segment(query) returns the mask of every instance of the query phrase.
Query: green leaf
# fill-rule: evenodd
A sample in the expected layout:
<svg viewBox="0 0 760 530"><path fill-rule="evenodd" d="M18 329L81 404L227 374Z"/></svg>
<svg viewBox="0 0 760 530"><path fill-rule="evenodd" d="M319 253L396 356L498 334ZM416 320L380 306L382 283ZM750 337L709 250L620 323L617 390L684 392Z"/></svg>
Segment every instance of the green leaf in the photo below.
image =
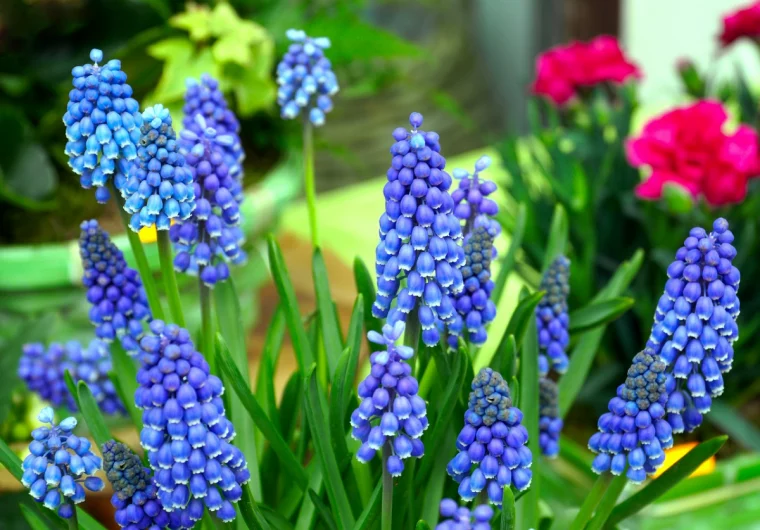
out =
<svg viewBox="0 0 760 530"><path fill-rule="evenodd" d="M301 317L295 292L289 274L285 265L281 250L274 237L270 235L268 241L270 266L278 293L286 313L286 321L300 371L304 373L315 362Z"/></svg>
<svg viewBox="0 0 760 530"><path fill-rule="evenodd" d="M331 530L337 530L337 525L330 511L329 507L325 504L317 493L313 489L309 488L307 491L310 498L326 525Z"/></svg>
<svg viewBox="0 0 760 530"><path fill-rule="evenodd" d="M415 527L415 530L431 530L431 528L429 524L425 521L423 520L419 520L421 521L418 521Z"/></svg>
<svg viewBox="0 0 760 530"><path fill-rule="evenodd" d="M77 409L81 411L81 405L79 401L78 389L76 383L70 373L68 369L64 371L64 381L70 394L73 398L77 406Z"/></svg>
<svg viewBox="0 0 760 530"><path fill-rule="evenodd" d="M58 186L58 175L45 149L38 143L30 141L24 143L16 154L13 163L8 167L0 167L0 198L31 210L48 210L56 207L55 200L47 200Z"/></svg>
<svg viewBox="0 0 760 530"><path fill-rule="evenodd" d="M555 207L547 242L542 269L542 273L547 270L556 257L565 253L569 235L569 228L567 216L564 208L559 203Z"/></svg>
<svg viewBox="0 0 760 530"><path fill-rule="evenodd" d="M244 67L249 63L252 57L250 46L246 43L239 40L236 35L233 34L220 38L212 46L212 53L215 60L219 63L225 63L232 62Z"/></svg>
<svg viewBox="0 0 760 530"><path fill-rule="evenodd" d="M330 375L334 374L343 347L340 335L340 326L333 308L333 301L330 291L328 274L322 253L319 248L315 248L313 255L312 267L313 277L319 314L319 321L323 343L328 363L328 371Z"/></svg>
<svg viewBox="0 0 760 530"><path fill-rule="evenodd" d="M527 446L533 455L540 455L539 440L539 400L538 369L538 338L535 318L530 318L521 352L520 367L520 408L524 415L523 423L528 431L528 439ZM521 522L517 527L521 528L538 528L539 516L540 482L540 476L539 472L534 472L531 485L522 503Z"/></svg>
<svg viewBox="0 0 760 530"><path fill-rule="evenodd" d="M621 503L614 507L606 523L605 528L612 528L617 524L636 513L656 500L681 481L687 478L705 461L717 453L727 440L728 436L723 435L711 439L702 443L695 447L657 478L652 481L639 491Z"/></svg>
<svg viewBox="0 0 760 530"><path fill-rule="evenodd" d="M366 505L364 510L357 521L354 530L367 530L374 523L378 521L381 506L382 490L382 484L380 480L378 483L373 492L369 502Z"/></svg>
<svg viewBox="0 0 760 530"><path fill-rule="evenodd" d="M363 295L365 307L364 315L366 332L373 330L380 333L382 325L380 321L372 313L372 307L376 298L375 285L373 277L362 260L357 257L354 261L353 268L355 281L357 292Z"/></svg>
<svg viewBox="0 0 760 530"><path fill-rule="evenodd" d="M190 32L190 38L195 41L203 41L207 39L211 36L210 23L211 14L209 8L206 6L194 4L187 4L187 10L181 13L176 14L169 19L169 24L173 27Z"/></svg>
<svg viewBox="0 0 760 530"><path fill-rule="evenodd" d="M323 410L316 376L315 365L308 370L304 379L304 407L315 450L325 477L324 483L339 529L353 528L355 522L337 463L335 455L332 450L332 446L328 423Z"/></svg>
<svg viewBox="0 0 760 530"><path fill-rule="evenodd" d="M209 20L209 27L212 34L217 37L221 37L235 30L242 22L238 15L231 5L226 2L218 2L211 13Z"/></svg>
<svg viewBox="0 0 760 530"><path fill-rule="evenodd" d="M630 308L634 305L634 299L626 297L617 297L595 303L592 303L584 307L571 312L569 316L570 323L569 326L571 334L586 331L613 321L618 318Z"/></svg>
<svg viewBox="0 0 760 530"><path fill-rule="evenodd" d="M105 443L113 438L106 424L97 402L87 384L83 381L79 381L77 386L78 398L78 403L80 407L80 411L86 423L91 434L96 442L98 447L102 447Z"/></svg>
<svg viewBox="0 0 760 530"><path fill-rule="evenodd" d="M21 503L19 507L26 521L33 530L48 530L53 527L63 529L67 528L60 519L56 520L55 521L42 515L39 510L26 505L25 503Z"/></svg>
<svg viewBox="0 0 760 530"><path fill-rule="evenodd" d="M119 343L115 341L110 346L112 364L113 370L109 376L113 382L119 396L127 410L137 431L141 431L143 423L142 420L142 411L136 407L134 396L138 387L137 378L137 368L133 359L129 357Z"/></svg>
<svg viewBox="0 0 760 530"><path fill-rule="evenodd" d="M492 299L497 302L500 301L508 278L514 266L517 257L517 253L521 247L525 231L527 214L526 207L521 202L518 206L518 210L514 227L511 233L511 238L510 245L504 257L500 262L498 275L496 279L492 295Z"/></svg>
<svg viewBox="0 0 760 530"><path fill-rule="evenodd" d="M419 515L421 519L434 521L438 518L440 502L443 495L445 485L448 480L448 476L446 471L446 467L452 455L449 451L444 450L440 450L434 453L429 453L428 458L434 458L435 462L432 468L430 476L425 483L424 491L422 494L422 508ZM445 443L444 447L454 447L455 439L453 428L450 424L445 433Z"/></svg>
<svg viewBox="0 0 760 530"><path fill-rule="evenodd" d="M502 508L500 524L500 530L514 530L516 522L516 515L515 498L510 486L506 486L503 491Z"/></svg>
<svg viewBox="0 0 760 530"><path fill-rule="evenodd" d="M249 529L260 530L269 530L270 526L253 497L248 483L243 486L243 495L239 503L239 508L245 522Z"/></svg>
<svg viewBox="0 0 760 530"><path fill-rule="evenodd" d="M538 291L528 295L519 302L512 315L505 331L505 336L513 335L519 345L524 341L525 335L530 323L535 320L535 309L545 294L545 291Z"/></svg>
<svg viewBox="0 0 760 530"><path fill-rule="evenodd" d="M239 113L244 116L249 116L259 110L268 108L275 101L277 92L276 87L271 78L258 75L250 65L245 67L243 78L234 84L233 88L236 98Z"/></svg>
<svg viewBox="0 0 760 530"><path fill-rule="evenodd" d="M14 453L2 438L0 438L0 463L5 468L19 481L20 481L23 474L22 463L18 456Z"/></svg>
<svg viewBox="0 0 760 530"><path fill-rule="evenodd" d="M265 412L251 392L242 375L232 359L222 336L217 333L217 359L226 388L232 388L249 414L252 421L261 431L280 461L289 478L293 480L302 491L307 487L308 477L280 433L279 429L270 421Z"/></svg>
<svg viewBox="0 0 760 530"><path fill-rule="evenodd" d="M627 478L625 474L613 477L597 508L594 516L587 525L586 530L600 530L607 520L627 482Z"/></svg>
<svg viewBox="0 0 760 530"><path fill-rule="evenodd" d="M313 528L316 509L309 496L305 495L296 519L295 530L310 530ZM308 488L321 493L323 484L323 471L316 459L313 459L309 466L309 479ZM304 380L300 376L299 381Z"/></svg>
<svg viewBox="0 0 760 530"><path fill-rule="evenodd" d="M281 304L278 304L270 322L265 339L257 380L255 394L259 402L267 415L275 425L280 425L274 386L274 379L285 332L285 314Z"/></svg>
<svg viewBox="0 0 760 530"><path fill-rule="evenodd" d="M732 440L746 448L756 452L760 452L760 430L757 426L746 419L737 411L732 407L722 401L716 400L712 404L712 413L706 416L709 421L730 435Z"/></svg>
<svg viewBox="0 0 760 530"><path fill-rule="evenodd" d="M500 373L507 381L511 380L514 374L515 361L516 361L517 346L515 336L511 334L505 334L497 348L496 353L489 366L494 370Z"/></svg>
<svg viewBox="0 0 760 530"><path fill-rule="evenodd" d="M207 47L196 51L192 42L186 38L178 37L172 37L158 42L148 47L147 52L153 57L165 61L162 74L154 91L149 95L148 100L152 102L162 102L167 104L181 99L186 89L186 80L190 78L199 79L203 73L207 73L215 78L221 77L221 67L214 59L211 49Z"/></svg>

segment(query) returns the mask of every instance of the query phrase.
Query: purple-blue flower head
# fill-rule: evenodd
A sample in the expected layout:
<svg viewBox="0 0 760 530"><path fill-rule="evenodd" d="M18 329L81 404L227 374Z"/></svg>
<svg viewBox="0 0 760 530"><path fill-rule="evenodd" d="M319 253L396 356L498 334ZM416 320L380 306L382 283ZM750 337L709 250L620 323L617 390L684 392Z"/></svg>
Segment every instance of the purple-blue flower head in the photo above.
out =
<svg viewBox="0 0 760 530"><path fill-rule="evenodd" d="M71 433L77 424L76 418L69 417L57 424L54 421L53 409L45 406L37 417L44 425L32 431L32 441L29 445L30 454L25 458L22 464L23 474L21 480L22 484L29 489L32 497L47 508L56 511L59 516L68 519L74 515L74 505L85 501L85 489L96 492L102 490L104 486L103 480L93 475L102 467L102 460L90 450L91 445L88 439L79 437Z"/></svg>
<svg viewBox="0 0 760 530"><path fill-rule="evenodd" d="M96 336L109 343L118 337L125 351L133 355L138 349L138 341L143 334L143 323L151 318L149 307L142 283L137 272L128 266L122 253L111 240L108 234L101 228L96 220L82 222L79 243L83 269L83 284L87 290L87 299L92 306L89 313L90 320L96 327Z"/></svg>
<svg viewBox="0 0 760 530"><path fill-rule="evenodd" d="M466 260L465 265L461 270L464 282L464 289L458 293L453 295L456 311L455 317L448 327L449 333L449 344L450 348L456 348L458 339L466 330L470 343L481 346L487 339L486 325L493 321L496 315L496 306L490 298L494 283L491 279L491 260L493 245L493 237L487 230L486 226L479 225L465 238L464 251Z"/></svg>
<svg viewBox="0 0 760 530"><path fill-rule="evenodd" d="M170 237L177 251L174 261L175 270L198 275L205 285L212 287L218 282L226 280L229 276L228 261L235 264L244 262L247 256L242 248L243 234L239 227L240 221L239 205L228 185L232 181L222 148L231 146L235 141L231 135L218 135L215 129L209 127L202 114L196 114L194 119L203 132L199 135L189 129L182 130L181 137L184 143L193 145L185 154L187 164L193 174L196 207L189 219L170 226Z"/></svg>
<svg viewBox="0 0 760 530"><path fill-rule="evenodd" d="M640 483L649 475L653 475L665 460L664 450L673 445L672 428L666 417L665 407L667 402L665 364L653 350L645 349L634 357L625 382L618 387L616 396L610 400L608 407L609 411L600 417L598 423L599 431L590 438L587 446L597 455L592 464L592 470L598 474L608 472L619 475L627 469L626 476L631 482Z"/></svg>
<svg viewBox="0 0 760 530"><path fill-rule="evenodd" d="M72 68L73 84L63 121L66 126L67 143L65 149L71 169L80 176L81 185L85 188L95 187L97 201L103 203L109 199L110 193L107 187L111 178L117 190L123 190L130 164L136 157L142 119L137 101L132 98L132 88L126 82L127 76L121 69L121 61L113 59L102 66L103 52L94 48L90 53L90 59L95 63Z"/></svg>
<svg viewBox="0 0 760 530"><path fill-rule="evenodd" d="M132 215L129 225L132 230L139 231L142 227L156 225L157 230L168 230L172 220L188 219L195 207L195 198L191 172L185 165L185 160L179 149L169 110L160 105L156 105L145 110L142 115L143 120L138 148L138 161L131 166L128 179L122 191L126 200L123 208Z"/></svg>
<svg viewBox="0 0 760 530"><path fill-rule="evenodd" d="M464 506L460 506L452 499L445 498L441 501L439 509L442 521L436 525L435 530L491 530L490 522L494 513L492 508L487 505L480 505L471 510Z"/></svg>
<svg viewBox="0 0 760 530"><path fill-rule="evenodd" d="M277 100L281 108L281 118L286 119L295 119L301 112L308 113L308 119L315 126L324 125L326 116L333 108L332 98L340 89L330 61L325 55L324 50L330 47L330 41L327 37L310 38L301 30L291 29L286 32L287 39L293 41L277 67L277 81L278 87Z"/></svg>
<svg viewBox="0 0 760 530"><path fill-rule="evenodd" d="M150 325L151 333L141 340L140 369L137 376L139 386L135 394L136 405L143 410L143 428L140 435L141 444L146 451L158 490L159 500L167 512L177 512L182 526L190 527L201 518L206 507L223 521L232 521L236 516L233 504L242 498L242 487L250 478L245 458L241 451L231 444L235 431L233 425L226 417L222 395L225 390L220 379L209 373L209 366L202 354L196 351L188 331L176 325L154 320Z"/></svg>
<svg viewBox="0 0 760 530"><path fill-rule="evenodd" d="M472 174L462 169L454 169L452 176L460 182L458 188L451 193L455 205L454 214L461 220L466 222L470 226L474 223L475 219L480 216L490 218L498 213L498 206L489 196L498 189L494 182L483 179L480 173L491 165L491 158L485 155L479 158L475 165L475 169ZM501 230L498 222L491 220L494 230Z"/></svg>
<svg viewBox="0 0 760 530"><path fill-rule="evenodd" d="M542 454L550 458L556 457L559 451L559 438L563 426L563 422L559 414L558 403L558 387L554 381L542 376L539 380L539 444Z"/></svg>
<svg viewBox="0 0 760 530"><path fill-rule="evenodd" d="M387 444L393 453L385 464L389 473L394 476L399 476L404 468L403 460L410 457L420 458L424 453L424 446L421 440L422 433L428 426L425 401L418 395L418 383L412 374L408 361L415 353L411 347L394 344L404 333L405 324L399 321L392 325L386 323L382 329L382 334L370 330L368 337L371 342L383 346L382 350L372 353L370 357L371 373L358 385L358 393L362 403L351 414L352 437L363 443L355 455L360 462L366 463Z"/></svg>
<svg viewBox="0 0 760 530"><path fill-rule="evenodd" d="M105 473L114 490L111 502L116 510L115 519L118 525L123 528L133 529L152 528L167 528L174 529L181 528L178 514L166 512L158 499L158 490L152 479L150 470L144 467L139 457L125 445L111 440L105 443L102 448Z"/></svg>
<svg viewBox="0 0 760 530"><path fill-rule="evenodd" d="M569 320L567 299L569 292L569 272L570 262L565 256L558 256L552 263L542 278L539 289L546 293L535 310L540 353L539 358L539 371L541 375L546 375L550 368L561 374L567 370L568 360L566 349L569 343Z"/></svg>
<svg viewBox="0 0 760 530"><path fill-rule="evenodd" d="M462 234L460 221L453 214L453 201L448 191L452 178L444 171L445 160L441 154L438 134L419 130L423 119L419 112L410 115L411 131L401 128L394 129L393 136L396 141L391 148L392 162L387 174L388 181L384 187L385 211L379 219L379 243L376 249L377 294L373 307L373 315L379 318L388 317L389 321L404 320L410 312L417 310L424 343L429 346L437 344L440 337L438 329L454 320L456 312L452 295L464 290L464 282L461 270L466 261L461 242ZM394 311L389 314L394 299L396 303ZM407 284L400 289L403 279Z"/></svg>
<svg viewBox="0 0 760 530"><path fill-rule="evenodd" d="M447 472L459 485L458 491L461 498L466 501L472 500L484 489L491 503L501 506L504 487L510 486L520 491L529 488L532 477L532 453L526 444L528 439L527 429L521 424L523 413L512 404L508 385L501 375L490 368L483 368L473 381L467 410L464 417L465 424L458 436L456 442L459 453L448 463Z"/></svg>
<svg viewBox="0 0 760 530"><path fill-rule="evenodd" d="M668 277L663 294L658 301L654 324L647 344L667 365L669 400L667 404L668 420L676 433L692 431L701 424L703 414L710 410L712 399L723 394L723 375L731 369L734 354L733 343L738 337L737 318L741 309L737 295L740 279L740 272L732 263L737 251L732 244L734 238L725 219L719 218L713 224L713 231L709 233L701 228L693 228L667 270Z"/></svg>
<svg viewBox="0 0 760 530"><path fill-rule="evenodd" d="M69 392L64 379L65 371L69 371L75 383L83 381L87 384L100 408L107 415L127 413L108 375L112 367L110 354L107 344L94 338L85 349L79 342L71 341L64 344L53 343L46 349L42 343L25 344L18 368L18 375L26 384L29 390L36 393L44 400L57 407L64 405L73 412L77 411L76 402Z"/></svg>

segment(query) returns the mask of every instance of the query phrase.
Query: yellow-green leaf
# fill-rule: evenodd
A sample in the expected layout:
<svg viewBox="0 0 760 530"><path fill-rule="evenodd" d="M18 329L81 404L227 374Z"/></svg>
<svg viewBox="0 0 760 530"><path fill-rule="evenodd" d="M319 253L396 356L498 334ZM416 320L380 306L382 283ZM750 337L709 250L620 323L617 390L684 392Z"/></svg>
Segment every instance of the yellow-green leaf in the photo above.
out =
<svg viewBox="0 0 760 530"><path fill-rule="evenodd" d="M250 46L246 42L239 40L235 34L230 34L219 39L212 45L212 52L215 60L220 63L234 62L244 67L251 61L252 56Z"/></svg>
<svg viewBox="0 0 760 530"><path fill-rule="evenodd" d="M188 4L187 11L178 14L172 17L169 21L170 25L176 28L185 30L190 33L190 38L195 41L200 41L208 39L211 35L210 24L211 15L208 6Z"/></svg>

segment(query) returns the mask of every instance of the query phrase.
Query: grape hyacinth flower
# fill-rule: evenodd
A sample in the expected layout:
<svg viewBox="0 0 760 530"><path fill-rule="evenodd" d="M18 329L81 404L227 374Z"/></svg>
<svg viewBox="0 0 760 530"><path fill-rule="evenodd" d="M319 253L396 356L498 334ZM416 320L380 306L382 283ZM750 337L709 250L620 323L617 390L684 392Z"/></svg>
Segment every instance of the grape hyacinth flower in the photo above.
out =
<svg viewBox="0 0 760 530"><path fill-rule="evenodd" d="M471 344L480 345L484 344L487 338L486 325L493 321L496 315L496 308L490 296L495 284L491 279L490 269L493 244L493 237L487 230L486 226L479 225L465 238L464 251L466 260L465 265L461 270L464 282L464 290L454 295L456 313L454 319L448 326L449 336L448 342L451 348L456 348L459 337L464 335L465 327Z"/></svg>
<svg viewBox="0 0 760 530"><path fill-rule="evenodd" d="M452 296L463 290L464 282L461 270L466 260L460 243L462 236L460 221L453 214L454 203L448 192L452 179L444 170L445 160L440 153L439 134L418 130L423 121L422 115L415 112L410 115L411 133L403 128L394 129L393 136L396 142L391 148L392 161L384 191L386 201L385 210L379 221L380 241L376 249L377 295L372 309L373 315L379 318L388 317L391 323L397 320L405 321L408 314L417 308L424 343L428 346L436 345L440 339L439 328L454 321L455 311ZM393 312L388 315L394 298L398 301ZM405 278L406 285L399 293L400 284Z"/></svg>
<svg viewBox="0 0 760 530"><path fill-rule="evenodd" d="M215 129L209 127L202 114L196 114L194 119L203 132L199 135L189 129L182 130L182 141L192 143L192 147L185 153L186 161L194 177L196 207L189 219L172 225L169 233L177 251L174 261L176 271L197 274L206 286L213 287L217 282L226 280L229 276L227 261L237 264L245 261L246 255L242 248L242 232L239 227L240 217L239 207L228 185L230 181L229 172L222 149L233 145L235 141L231 135L218 135Z"/></svg>
<svg viewBox="0 0 760 530"><path fill-rule="evenodd" d="M66 112L63 117L67 140L65 152L69 159L69 165L80 177L81 185L87 189L95 186L97 202L106 203L110 196L108 185L112 177L116 190L123 190L130 164L136 157L142 119L137 101L132 98L132 87L126 83L127 76L121 69L121 61L113 59L102 65L97 64L103 61L103 52L94 48L89 54L93 63L74 67L72 71L73 80Z"/></svg>
<svg viewBox="0 0 760 530"><path fill-rule="evenodd" d="M133 355L138 349L138 341L143 335L143 322L149 320L151 316L145 292L140 278L136 270L128 267L122 253L111 240L108 234L101 228L96 220L82 222L79 244L84 273L82 281L87 290L87 299L92 305L89 314L90 320L96 327L96 336L109 343L118 337L125 351Z"/></svg>
<svg viewBox="0 0 760 530"><path fill-rule="evenodd" d="M558 389L556 383L552 380L542 376L539 380L539 444L542 454L550 458L556 457L559 451L559 438L563 426L563 422L559 414L558 403Z"/></svg>
<svg viewBox="0 0 760 530"><path fill-rule="evenodd" d="M177 512L182 526L190 527L201 518L206 507L224 522L234 520L236 513L233 504L242 498L242 486L250 477L245 458L241 451L231 444L236 431L225 415L225 408L221 397L224 391L222 380L209 373L209 366L202 354L196 351L188 331L176 325L154 320L150 325L151 333L140 340L141 354L141 366L137 376L139 386L135 394L135 403L143 412L143 427L140 437L141 444L147 453L157 487L159 500L167 512Z"/></svg>
<svg viewBox="0 0 760 530"><path fill-rule="evenodd" d="M517 408L513 407L508 385L501 375L490 368L482 368L473 381L468 406L464 419L465 423L457 438L458 454L447 464L447 472L459 485L458 493L465 502L474 499L479 492L485 490L491 503L501 506L504 487L511 486L521 491L529 488L532 477L531 467L532 453L526 445L528 438L527 430L521 423L524 414Z"/></svg>
<svg viewBox="0 0 760 530"><path fill-rule="evenodd" d="M127 413L108 375L112 368L110 353L106 344L94 338L85 349L79 342L71 341L64 344L53 343L46 349L42 343L24 344L22 356L19 362L18 375L26 384L28 389L56 407L64 405L71 411L76 412L78 408L65 383L64 374L68 369L74 382L85 381L100 409L106 414L110 415Z"/></svg>
<svg viewBox="0 0 760 530"><path fill-rule="evenodd" d="M68 417L58 424L54 422L53 408L44 407L38 416L39 422L50 425L37 428L32 433L33 440L29 446L30 453L22 463L23 474L21 480L22 484L29 489L32 497L47 508L56 511L59 516L68 519L74 516L74 505L85 501L85 489L95 492L100 491L104 488L103 480L93 475L101 468L102 460L90 450L91 445L88 439L79 437L71 433L77 424L76 418Z"/></svg>
<svg viewBox="0 0 760 530"><path fill-rule="evenodd" d="M125 211L132 214L129 225L132 230L139 231L141 227L155 225L158 230L168 230L172 219L179 220L187 219L195 207L195 199L191 172L185 166L184 156L179 153L176 134L172 126L172 119L168 110L161 105L155 105L143 111L137 163L132 164L127 181L122 191L126 199L124 206Z"/></svg>
<svg viewBox="0 0 760 530"><path fill-rule="evenodd" d="M310 38L303 30L289 29L286 33L287 38L293 42L277 67L277 83L279 87L276 100L281 107L281 118L286 119L295 119L303 110L308 113L309 122L315 126L322 126L325 122L325 115L333 109L332 97L339 91L339 86L330 61L325 55L324 50L330 47L330 40L325 37Z"/></svg>
<svg viewBox="0 0 760 530"><path fill-rule="evenodd" d="M446 498L441 501L439 509L441 515L444 519L435 528L435 530L491 530L490 520L493 516L493 509L487 505L479 505L471 511L465 506L460 507L454 500Z"/></svg>
<svg viewBox="0 0 760 530"><path fill-rule="evenodd" d="M107 478L113 487L114 493L111 499L111 504L116 509L115 520L120 527L131 529L154 528L168 528L173 529L182 528L175 513L171 515L165 511L158 499L158 490L152 479L150 470L142 465L140 458L125 445L111 440L102 445L104 468Z"/></svg>
<svg viewBox="0 0 760 530"><path fill-rule="evenodd" d="M541 280L539 289L546 294L535 309L540 353L539 358L539 373L543 376L547 375L550 368L561 374L567 370L568 364L568 359L565 351L569 342L569 322L567 298L569 293L569 271L570 261L564 256L560 255L553 261Z"/></svg>
<svg viewBox="0 0 760 530"><path fill-rule="evenodd" d="M227 102L222 92L219 88L219 82L207 74L203 74L199 82L194 79L187 80L187 87L184 97L185 103L183 109L184 114L183 123L183 128L191 131L198 136L203 136L204 129L196 119L196 115L201 114L205 120L206 126L214 129L218 136L228 136L233 140L229 145L223 144L218 146L228 171L224 184L239 204L243 202L243 188L242 184L243 170L242 164L245 156L239 135L240 131L240 124L233 111L228 108ZM180 137L179 143L187 151L192 149L194 142L185 140Z"/></svg>
<svg viewBox="0 0 760 530"><path fill-rule="evenodd" d="M618 387L616 396L610 400L608 407L609 411L600 417L598 423L599 431L589 439L588 448L597 454L592 465L593 471L598 474L608 472L619 475L627 469L626 476L632 483L641 483L661 466L665 458L664 450L673 445L672 429L666 417L665 407L667 402L665 364L654 351L647 348L635 356L625 382Z"/></svg>
<svg viewBox="0 0 760 530"><path fill-rule="evenodd" d="M459 187L450 194L455 204L454 215L466 223L465 231L469 232L474 225L475 219L479 217L485 220L489 232L496 232L491 234L494 238L500 232L501 228L499 223L491 218L499 212L498 205L489 197L497 188L495 183L482 178L479 173L491 166L491 158L485 155L479 158L475 165L475 170L471 176L467 170L455 169L452 175L459 183Z"/></svg>
<svg viewBox="0 0 760 530"><path fill-rule="evenodd" d="M358 385L358 393L362 403L351 414L352 437L362 443L356 455L359 462L366 463L387 443L392 453L385 464L387 471L393 476L400 476L404 468L403 460L409 457L421 458L424 453L424 446L420 438L428 425L425 401L417 394L418 383L411 373L411 367L407 362L415 353L411 347L394 344L404 333L405 324L399 321L392 325L386 323L382 329L382 335L374 331L368 333L369 340L386 348L370 355L371 373Z"/></svg>
<svg viewBox="0 0 760 530"><path fill-rule="evenodd" d="M667 270L668 278L664 293L659 300L655 315L655 320L647 345L667 364L668 420L675 433L690 432L702 423L702 415L710 410L713 398L720 396L724 390L723 374L730 371L734 355L733 344L738 337L738 327L736 321L740 311L740 304L737 296L740 280L740 272L732 263L737 251L732 244L734 238L725 219L719 218L713 222L713 231L709 234L702 228L693 228Z"/></svg>

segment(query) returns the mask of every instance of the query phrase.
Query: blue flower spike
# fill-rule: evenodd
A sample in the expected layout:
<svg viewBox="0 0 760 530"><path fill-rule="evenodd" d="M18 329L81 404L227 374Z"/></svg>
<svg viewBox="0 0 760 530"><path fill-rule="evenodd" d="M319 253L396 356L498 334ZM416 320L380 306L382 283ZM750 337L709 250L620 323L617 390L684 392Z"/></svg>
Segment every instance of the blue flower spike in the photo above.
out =
<svg viewBox="0 0 760 530"><path fill-rule="evenodd" d="M566 351L569 341L569 323L568 306L570 263L566 256L558 256L552 263L542 278L539 289L547 293L539 303L535 311L538 334L539 350L539 374L545 377L551 368L559 374L565 373L569 363Z"/></svg>
<svg viewBox="0 0 760 530"><path fill-rule="evenodd" d="M73 88L70 92L66 112L63 117L67 140L65 152L69 159L69 165L80 178L81 185L87 189L94 187L97 201L105 204L110 197L108 186L111 182L119 192L123 189L131 163L136 159L142 119L137 101L132 98L132 87L126 83L127 76L121 69L121 61L113 59L102 65L103 52L94 48L89 54L93 63L74 67L72 71Z"/></svg>
<svg viewBox="0 0 760 530"><path fill-rule="evenodd" d="M444 171L445 160L441 154L438 134L419 130L423 120L422 115L415 112L410 115L411 132L401 127L393 131L395 142L391 148L392 160L384 189L385 211L379 219L379 243L376 249L377 295L371 312L378 318L388 318L388 322L405 321L411 311L416 311L421 325L423 342L429 347L438 343L443 325L454 321L456 313L452 296L465 289L461 268L465 265L465 255L461 244L462 234L460 221L453 214L454 203L448 192L452 178ZM396 304L392 311L390 306L395 299ZM405 279L406 285L400 288Z"/></svg>
<svg viewBox="0 0 760 530"><path fill-rule="evenodd" d="M502 502L503 488L509 486L521 492L529 487L532 479L532 453L526 444L528 440L528 431L521 423L524 414L513 405L508 386L502 376L490 368L483 368L474 379L464 420L465 424L458 436L456 444L459 452L447 465L447 473L459 484L458 493L464 501L472 501L481 491L485 490L490 502L500 507Z"/></svg>
<svg viewBox="0 0 760 530"><path fill-rule="evenodd" d="M209 373L209 366L202 354L196 351L188 331L176 325L154 320L150 325L151 333L141 340L140 368L137 377L139 386L135 394L135 403L143 412L143 427L140 437L141 445L146 451L158 490L158 499L167 512L176 513L182 526L190 528L202 517L205 507L224 522L232 521L236 515L234 504L242 498L242 487L250 478L245 457L240 450L231 443L235 435L234 427L226 417L222 396L224 389L221 379Z"/></svg>
<svg viewBox="0 0 760 530"><path fill-rule="evenodd" d="M490 522L494 514L493 509L487 505L480 505L471 510L464 506L460 506L452 499L445 498L441 501L439 509L442 521L436 525L435 530L491 530Z"/></svg>
<svg viewBox="0 0 760 530"><path fill-rule="evenodd" d="M340 89L330 61L325 55L325 50L330 47L330 39L323 37L314 38L307 36L303 30L290 29L285 34L292 43L276 68L278 89L277 101L281 108L281 118L286 119L295 119L303 111L313 125L318 127L324 125L326 116L333 108L332 98Z"/></svg>
<svg viewBox="0 0 760 530"><path fill-rule="evenodd" d="M145 110L142 115L143 120L138 148L138 161L132 165L125 187L121 190L126 199L124 206L126 212L132 214L129 225L133 231L138 231L143 227L155 225L158 230L168 230L172 221L188 219L195 207L195 198L191 172L185 165L184 156L180 154L176 134L172 126L172 119L168 110L161 105L155 105Z"/></svg>
<svg viewBox="0 0 760 530"><path fill-rule="evenodd" d="M112 485L114 492L110 502L116 510L115 519L120 528L136 529L149 528L166 528L175 529L182 528L178 514L166 512L158 499L158 489L153 481L150 469L143 467L140 458L125 445L112 440L105 443L102 448L105 472L108 480Z"/></svg>
<svg viewBox="0 0 760 530"><path fill-rule="evenodd" d="M112 368L110 353L107 345L99 340L93 339L87 348L74 340L64 344L54 343L47 348L41 343L25 344L19 364L18 375L26 384L28 389L56 407L64 405L73 412L77 411L76 402L69 392L64 379L65 370L69 371L75 383L83 380L88 386L103 413L110 415L127 413L108 374Z"/></svg>
<svg viewBox="0 0 760 530"><path fill-rule="evenodd" d="M732 244L734 237L725 218L717 218L710 233L699 227L692 229L667 270L668 279L664 291L658 302L651 333L647 344L667 365L668 419L675 433L691 432L702 423L703 415L710 410L713 398L720 396L724 389L723 374L730 371L734 355L733 344L738 338L737 318L740 311L740 302L737 296L740 280L740 271L732 264L737 252Z"/></svg>
<svg viewBox="0 0 760 530"><path fill-rule="evenodd" d="M404 333L405 324L399 321L392 325L385 323L381 334L371 330L367 336L372 343L380 345L384 348L370 355L371 373L358 385L358 393L362 403L351 414L352 437L362 443L356 455L359 462L366 463L387 444L392 454L386 463L387 471L394 476L400 476L404 468L403 460L410 457L421 458L425 452L421 437L428 426L425 401L418 395L418 382L413 376L408 361L415 353L411 347L394 344Z"/></svg>
<svg viewBox="0 0 760 530"><path fill-rule="evenodd" d="M109 235L101 228L96 220L82 222L79 242L80 254L84 271L82 281L87 291L87 299L91 306L89 314L90 320L96 327L96 337L108 343L118 338L127 353L134 355L138 349L138 341L143 335L143 323L150 320L151 316L147 299L141 280L137 271L129 267L122 253L111 240Z"/></svg>
<svg viewBox="0 0 760 530"><path fill-rule="evenodd" d="M500 224L491 218L497 214L499 210L495 201L490 196L498 189L494 182L484 179L480 174L491 165L491 158L483 154L475 164L475 169L472 174L462 169L455 169L452 175L459 183L458 188L451 193L455 205L454 214L459 219L466 222L468 227L474 225L475 219L479 217L489 220L487 228L500 233ZM491 234L495 237L498 234Z"/></svg>
<svg viewBox="0 0 760 530"><path fill-rule="evenodd" d="M30 454L22 462L23 473L21 483L30 490L30 494L35 500L64 518L69 519L74 515L74 505L85 501L85 490L96 492L102 490L104 486L103 480L94 474L102 468L102 460L90 450L91 445L88 439L78 437L72 433L78 422L72 417L66 418L59 424L55 424L53 408L44 407L37 418L43 425L32 432L33 441L29 445Z"/></svg>
<svg viewBox="0 0 760 530"><path fill-rule="evenodd" d="M599 417L598 430L590 439L587 447L597 454L592 465L593 471L598 474L609 472L619 475L626 471L627 479L634 483L641 483L661 466L665 458L664 450L673 445L672 428L666 417L667 398L665 364L654 351L647 348L635 356L625 382L618 387L616 396L609 401L608 412Z"/></svg>
<svg viewBox="0 0 760 530"><path fill-rule="evenodd" d="M563 422L559 414L558 403L558 389L556 383L552 380L542 376L539 380L539 444L542 454L547 457L552 458L556 457L559 452L559 440L561 431L563 426Z"/></svg>

